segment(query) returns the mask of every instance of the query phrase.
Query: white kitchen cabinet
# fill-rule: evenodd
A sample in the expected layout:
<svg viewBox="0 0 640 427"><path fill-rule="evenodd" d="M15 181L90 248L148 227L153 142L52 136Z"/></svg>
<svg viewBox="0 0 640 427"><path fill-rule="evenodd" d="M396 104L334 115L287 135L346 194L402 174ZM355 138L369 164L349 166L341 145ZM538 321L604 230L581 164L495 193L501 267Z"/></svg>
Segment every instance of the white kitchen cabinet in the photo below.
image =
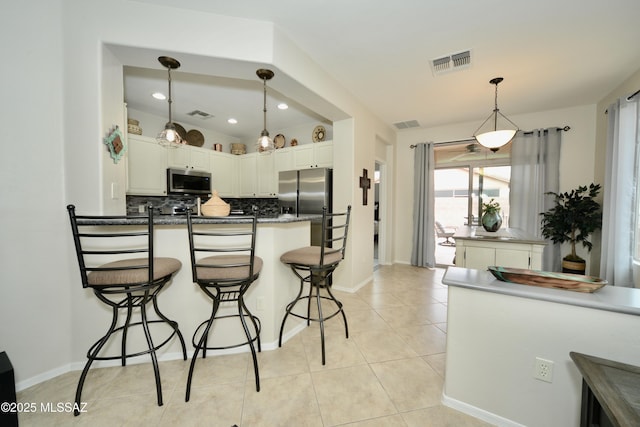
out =
<svg viewBox="0 0 640 427"><path fill-rule="evenodd" d="M298 146L293 150L294 164L294 169L302 169L324 167L333 167L333 145L332 141L325 141L327 142L322 142Z"/></svg>
<svg viewBox="0 0 640 427"><path fill-rule="evenodd" d="M256 152L247 154L240 156L239 197L277 197L277 176L274 169L274 158L273 154L261 154Z"/></svg>
<svg viewBox="0 0 640 427"><path fill-rule="evenodd" d="M468 227L463 229L459 229L454 236L456 247L456 255L455 262L456 266L482 270L486 270L488 266L497 266L538 270L542 270L542 253L546 242L516 229L504 229L492 234L480 232L476 234L475 227Z"/></svg>
<svg viewBox="0 0 640 427"><path fill-rule="evenodd" d="M163 196L167 194L166 187L166 181L167 159L166 148L158 144L155 139L147 137L130 135L128 136L127 159L127 194L132 195L157 196Z"/></svg>
<svg viewBox="0 0 640 427"><path fill-rule="evenodd" d="M238 193L240 197L256 197L257 193L257 153L243 154L239 158L239 191Z"/></svg>
<svg viewBox="0 0 640 427"><path fill-rule="evenodd" d="M327 141L325 142L317 143L313 144L314 148L314 160L317 167L325 167L329 168L333 167L333 141Z"/></svg>
<svg viewBox="0 0 640 427"><path fill-rule="evenodd" d="M295 170L294 161L294 151L296 147L288 147L284 148L275 150L274 155L274 165L275 173L277 174L282 171Z"/></svg>
<svg viewBox="0 0 640 427"><path fill-rule="evenodd" d="M171 146L166 149L167 153L167 165L172 168L191 169L201 171L209 171L210 167L209 162L211 150L185 145L178 146Z"/></svg>
<svg viewBox="0 0 640 427"><path fill-rule="evenodd" d="M238 170L239 156L215 151L209 153L209 159L210 171L212 175L212 190L217 190L220 197L237 197L238 193L238 180L239 174Z"/></svg>
<svg viewBox="0 0 640 427"><path fill-rule="evenodd" d="M268 155L258 154L257 157L256 167L257 172L256 176L257 182L256 186L257 190L257 195L260 197L269 197L267 198L277 197L278 189L278 175L275 169L275 157L273 153Z"/></svg>

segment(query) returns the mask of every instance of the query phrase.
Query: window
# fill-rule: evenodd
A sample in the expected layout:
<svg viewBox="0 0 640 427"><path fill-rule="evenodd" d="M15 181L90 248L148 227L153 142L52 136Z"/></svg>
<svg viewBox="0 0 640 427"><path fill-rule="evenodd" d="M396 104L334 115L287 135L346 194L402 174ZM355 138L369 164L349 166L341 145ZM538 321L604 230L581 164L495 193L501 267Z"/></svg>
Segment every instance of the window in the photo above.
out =
<svg viewBox="0 0 640 427"><path fill-rule="evenodd" d="M476 143L436 145L434 152L436 167L434 180L435 200L435 219L443 224L455 227L470 225L477 225L482 213L482 203L486 203L493 199L500 203L503 220L503 224L508 225L509 209L510 151L511 143L494 153Z"/></svg>

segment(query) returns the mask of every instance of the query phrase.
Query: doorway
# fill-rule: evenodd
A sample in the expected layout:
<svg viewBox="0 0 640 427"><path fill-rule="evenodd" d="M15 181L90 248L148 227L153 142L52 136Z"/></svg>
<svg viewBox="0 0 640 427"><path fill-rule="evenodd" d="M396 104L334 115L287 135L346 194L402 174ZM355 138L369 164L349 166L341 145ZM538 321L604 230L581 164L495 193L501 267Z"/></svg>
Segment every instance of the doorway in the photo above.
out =
<svg viewBox="0 0 640 427"><path fill-rule="evenodd" d="M381 164L377 161L375 162L374 179L374 216L373 220L374 226L374 240L373 244L374 250L374 257L373 262L374 270L378 269L380 264L380 228L381 223L380 216L380 197L381 175Z"/></svg>

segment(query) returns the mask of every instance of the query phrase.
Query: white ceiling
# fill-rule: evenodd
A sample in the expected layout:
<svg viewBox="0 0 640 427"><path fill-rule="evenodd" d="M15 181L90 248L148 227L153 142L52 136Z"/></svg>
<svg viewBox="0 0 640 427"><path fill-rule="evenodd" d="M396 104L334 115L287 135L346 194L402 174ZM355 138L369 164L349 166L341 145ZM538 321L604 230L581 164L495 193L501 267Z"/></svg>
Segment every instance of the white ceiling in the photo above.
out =
<svg viewBox="0 0 640 427"><path fill-rule="evenodd" d="M493 109L494 87L488 83L491 78L501 76L505 79L499 86L499 107L506 116L596 103L640 68L640 0L634 0L481 0L396 0L304 0L137 0L143 2L272 22L375 114L390 126L399 121L417 120L422 127L485 119ZM255 80L225 78L208 80L194 74L181 77L180 69L174 73L174 119L240 137L256 136L262 128L262 84L256 75ZM149 95L159 87L166 92L166 72L158 63L154 73L128 68L125 84L125 96L131 107L167 115L167 104L152 100ZM314 114L308 108L314 103L295 102L271 88L268 93L278 99L269 100L268 128L279 129L310 121L321 121L323 113ZM435 58L471 49L471 67L435 76L429 63ZM203 121L185 120L183 114L195 108L214 114L216 118ZM293 105L286 116L276 111L274 102L281 99ZM225 118L235 115L242 123L231 132Z"/></svg>

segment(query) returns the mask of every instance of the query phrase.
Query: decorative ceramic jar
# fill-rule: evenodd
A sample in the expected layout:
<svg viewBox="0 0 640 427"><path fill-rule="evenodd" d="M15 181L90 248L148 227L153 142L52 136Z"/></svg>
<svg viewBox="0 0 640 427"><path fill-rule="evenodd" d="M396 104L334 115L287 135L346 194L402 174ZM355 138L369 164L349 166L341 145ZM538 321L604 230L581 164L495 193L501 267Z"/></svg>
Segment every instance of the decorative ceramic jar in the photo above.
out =
<svg viewBox="0 0 640 427"><path fill-rule="evenodd" d="M502 224L502 219L498 211L492 211L488 212L485 212L482 217L481 220L482 225L486 231L492 232L496 232L500 228Z"/></svg>

